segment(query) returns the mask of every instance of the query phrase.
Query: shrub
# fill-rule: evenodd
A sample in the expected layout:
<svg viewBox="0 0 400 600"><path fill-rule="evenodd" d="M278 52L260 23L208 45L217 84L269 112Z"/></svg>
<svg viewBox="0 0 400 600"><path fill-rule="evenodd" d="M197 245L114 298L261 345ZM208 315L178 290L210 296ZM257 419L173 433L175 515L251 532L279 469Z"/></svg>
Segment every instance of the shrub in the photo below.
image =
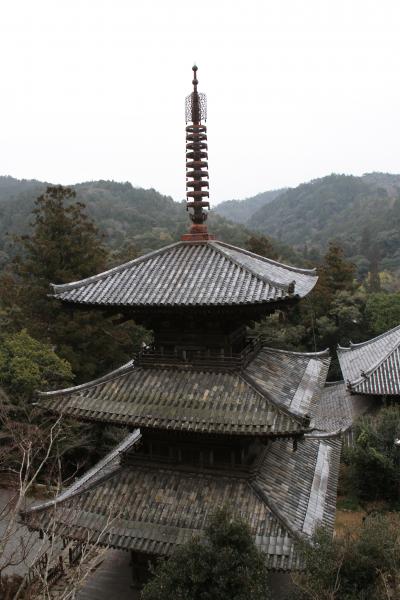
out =
<svg viewBox="0 0 400 600"><path fill-rule="evenodd" d="M234 519L226 509L221 509L212 516L206 529L204 537L195 539L179 547L170 559L159 562L154 571L152 579L147 583L142 592L142 600L165 600L169 598L177 600L268 600L269 596L267 582L268 575L265 558L262 552L256 548L248 527L242 520Z"/></svg>

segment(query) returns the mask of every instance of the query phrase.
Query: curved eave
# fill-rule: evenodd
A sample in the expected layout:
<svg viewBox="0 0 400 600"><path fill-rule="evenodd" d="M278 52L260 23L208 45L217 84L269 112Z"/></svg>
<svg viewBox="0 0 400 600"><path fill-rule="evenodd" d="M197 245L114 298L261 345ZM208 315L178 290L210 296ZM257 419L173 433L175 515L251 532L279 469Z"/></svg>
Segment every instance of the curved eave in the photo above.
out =
<svg viewBox="0 0 400 600"><path fill-rule="evenodd" d="M288 294L284 296L280 296L266 300L254 301L220 302L207 302L201 303L197 302L175 303L132 303L110 302L98 302L78 300L74 300L67 298L63 298L56 294L50 294L49 296L66 304L74 305L89 306L96 308L118 308L125 309L129 308L138 311L152 309L158 310L163 309L181 309L202 308L207 309L218 308L249 307L262 308L263 306L267 307L273 304L288 303L292 301L298 301L303 297L298 294Z"/></svg>
<svg viewBox="0 0 400 600"><path fill-rule="evenodd" d="M350 342L350 347L343 347L338 344L337 349L338 352L344 352L349 351L363 347L372 344L377 341L385 338L396 331L400 331L400 325L399 325L375 337L363 342L356 343Z"/></svg>
<svg viewBox="0 0 400 600"><path fill-rule="evenodd" d="M171 245L99 274L66 284L51 284L54 298L78 305L106 307L130 307L135 309L193 307L263 306L293 298L298 299L308 294L318 281L315 271L292 267L217 241L195 242L181 242Z"/></svg>
<svg viewBox="0 0 400 600"><path fill-rule="evenodd" d="M245 438L246 437L270 439L275 439L292 438L298 436L302 436L306 433L312 433L313 429L312 427L307 428L299 422L292 429L278 430L267 430L261 426L253 425L242 426L233 424L229 426L225 424L194 423L191 421L181 421L180 425L173 427L169 424L156 426L150 424L146 425L141 421L122 415L118 417L110 415L106 417L91 415L81 415L77 416L71 415L67 412L66 415L70 417L86 423L105 423L117 426L136 428L141 430L154 431L173 431L177 433L220 435ZM58 415L64 415L63 411L47 406L42 406L42 408L50 413ZM294 415L291 420L296 421L296 417Z"/></svg>

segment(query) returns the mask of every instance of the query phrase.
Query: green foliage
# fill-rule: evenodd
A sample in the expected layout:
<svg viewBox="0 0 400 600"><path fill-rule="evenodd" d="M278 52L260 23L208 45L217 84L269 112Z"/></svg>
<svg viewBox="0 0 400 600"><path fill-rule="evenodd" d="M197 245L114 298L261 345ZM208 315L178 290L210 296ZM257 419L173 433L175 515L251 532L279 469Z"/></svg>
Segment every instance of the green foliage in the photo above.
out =
<svg viewBox="0 0 400 600"><path fill-rule="evenodd" d="M355 424L355 437L356 441L354 447L348 450L346 457L350 470L350 480L358 497L363 500L385 500L397 503L400 499L400 448L395 445L395 440L400 438L400 409L397 405L382 408L377 414L364 417Z"/></svg>
<svg viewBox="0 0 400 600"><path fill-rule="evenodd" d="M367 242L372 240L378 252L383 268L394 270L400 266L400 176L376 173L358 177L335 174L300 185L296 188L285 191L253 213L250 219L245 223L247 227L278 239L284 243L293 245L297 251L302 251L305 244L322 252L326 251L328 242L336 239L344 249L346 256L354 261L355 257L366 258L370 263L371 253L371 245Z"/></svg>
<svg viewBox="0 0 400 600"><path fill-rule="evenodd" d="M256 332L262 335L265 340L266 345L280 349L284 349L292 351L299 351L307 349L307 330L304 324L298 323L296 318L291 311L286 313L280 312L275 313L260 323L256 328Z"/></svg>
<svg viewBox="0 0 400 600"><path fill-rule="evenodd" d="M272 259L277 259L278 256L270 240L266 236L254 234L250 236L246 243L245 248L251 252Z"/></svg>
<svg viewBox="0 0 400 600"><path fill-rule="evenodd" d="M102 269L105 264L106 251L101 244L98 231L94 224L87 216L84 211L84 205L78 202L68 203L76 197L76 192L70 188L59 186L53 187L49 186L44 194L37 198L33 212L33 231L31 235L20 238L25 254L25 259L23 263L19 262L19 273L24 276L24 280L33 279L36 285L40 282L47 286L49 281L56 283L63 283L92 275Z"/></svg>
<svg viewBox="0 0 400 600"><path fill-rule="evenodd" d="M222 202L215 207L215 212L229 220L238 223L246 224L255 212L270 202L271 202L286 190L282 189L280 190L268 191L256 195L256 196L242 200L230 200Z"/></svg>
<svg viewBox="0 0 400 600"><path fill-rule="evenodd" d="M400 293L387 293L381 292L379 293L369 295L366 304L366 316L370 325L371 332L375 335L378 335L400 324Z"/></svg>
<svg viewBox="0 0 400 600"><path fill-rule="evenodd" d="M328 250L324 257L324 261L318 269L318 273L319 279L316 287L312 294L312 299L314 306L321 316L325 314L329 309L336 293L346 291L351 293L354 289L354 276L355 270L354 265L345 259L343 249L335 242L329 244Z"/></svg>
<svg viewBox="0 0 400 600"><path fill-rule="evenodd" d="M294 577L296 593L292 597L301 600L380 600L397 597L396 590L400 580L400 531L398 519L376 514L367 517L357 537L349 535L332 539L325 531L319 530L314 534L311 545L305 542L299 545L305 561L305 572Z"/></svg>
<svg viewBox="0 0 400 600"><path fill-rule="evenodd" d="M63 385L71 382L73 378L71 367L67 361L58 357L51 347L34 339L24 330L19 333L5 336L0 342L0 384L5 388L26 398L31 398L35 390L40 389L46 390L50 387Z"/></svg>
<svg viewBox="0 0 400 600"><path fill-rule="evenodd" d="M96 181L75 185L72 189L79 201L85 204L88 217L95 222L110 249L117 251L127 243L134 245L140 254L157 249L169 243L178 241L187 228L189 221L184 203L176 202L152 189L147 190L133 187L130 183L119 183L111 181ZM47 184L36 181L22 181L0 176L0 254L0 264L6 264L7 258L14 256L15 251L12 245L7 242L8 234L29 234L29 217L34 207L35 198L46 190ZM221 240L243 247L250 234L242 225L231 222L215 212L211 210L208 221L210 230ZM63 199L66 206L74 202L74 196Z"/></svg>
<svg viewBox="0 0 400 600"><path fill-rule="evenodd" d="M364 320L365 297L359 290L355 289L354 274L354 266L345 259L342 249L336 243L330 245L322 263L318 270L319 279L314 290L297 306L267 318L257 327L257 331L262 333L269 345L289 350L306 351L322 350L328 347L334 352L338 343L345 344L352 339L362 339L367 333ZM335 362L334 378L339 378L338 367Z"/></svg>
<svg viewBox="0 0 400 600"><path fill-rule="evenodd" d="M114 326L109 317L100 312L89 310L68 310L58 302L48 297L51 283L62 283L87 277L105 269L107 265L107 255L96 227L86 215L83 204L72 202L76 193L67 187L47 187L47 192L37 199L33 213L32 233L18 239L21 255L17 255L11 269L1 275L0 298L0 308L8 330L17 331L24 327L34 337L44 342L51 342L56 348L57 353L71 364L78 381L90 379L128 360L134 351L139 349L143 339L149 339L149 334L131 322L121 327ZM132 246L125 246L120 250L131 258L133 250Z"/></svg>
<svg viewBox="0 0 400 600"><path fill-rule="evenodd" d="M264 556L255 546L248 527L243 521L233 518L227 510L219 510L211 517L203 539L195 539L179 547L168 561L161 562L157 565L153 577L144 588L142 594L142 600L164 600L168 598L179 600L268 600L267 573Z"/></svg>

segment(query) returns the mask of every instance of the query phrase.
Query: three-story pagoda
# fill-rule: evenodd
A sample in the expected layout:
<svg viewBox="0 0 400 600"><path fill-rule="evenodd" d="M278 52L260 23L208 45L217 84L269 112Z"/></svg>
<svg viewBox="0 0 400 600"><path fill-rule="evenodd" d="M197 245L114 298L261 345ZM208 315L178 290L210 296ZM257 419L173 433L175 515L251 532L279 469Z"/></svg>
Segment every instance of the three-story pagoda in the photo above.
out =
<svg viewBox="0 0 400 600"><path fill-rule="evenodd" d="M248 325L277 310L295 304L312 290L318 280L314 271L291 267L216 240L207 229L208 191L206 109L205 96L197 91L197 67L193 67L193 91L186 100L187 207L193 224L181 241L84 280L53 286L54 297L65 303L114 310L154 331L154 344L124 366L96 380L72 388L40 394L40 404L47 410L83 420L129 427L133 432L94 468L51 501L32 507L22 516L29 527L76 540L91 540L132 552L138 558L169 555L176 546L201 533L211 512L225 504L246 520L271 569L290 570L301 566L295 545L297 539L310 537L318 523L333 530L340 449L337 425L339 408L333 400L325 407L322 394L330 361L328 353L300 353L274 349L247 335Z"/></svg>

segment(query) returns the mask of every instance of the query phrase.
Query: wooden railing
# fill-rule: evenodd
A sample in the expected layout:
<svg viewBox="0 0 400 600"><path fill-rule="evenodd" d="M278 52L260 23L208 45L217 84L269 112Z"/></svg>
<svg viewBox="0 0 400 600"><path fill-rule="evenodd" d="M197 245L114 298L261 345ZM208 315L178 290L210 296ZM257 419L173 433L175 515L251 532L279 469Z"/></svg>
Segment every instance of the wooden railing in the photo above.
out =
<svg viewBox="0 0 400 600"><path fill-rule="evenodd" d="M241 353L234 353L230 355L212 354L208 352L183 350L179 353L157 353L150 349L143 350L135 357L135 364L142 366L187 366L200 368L204 368L208 367L226 369L236 369L246 366L247 364L260 349L262 345L262 341L259 337L250 340Z"/></svg>

